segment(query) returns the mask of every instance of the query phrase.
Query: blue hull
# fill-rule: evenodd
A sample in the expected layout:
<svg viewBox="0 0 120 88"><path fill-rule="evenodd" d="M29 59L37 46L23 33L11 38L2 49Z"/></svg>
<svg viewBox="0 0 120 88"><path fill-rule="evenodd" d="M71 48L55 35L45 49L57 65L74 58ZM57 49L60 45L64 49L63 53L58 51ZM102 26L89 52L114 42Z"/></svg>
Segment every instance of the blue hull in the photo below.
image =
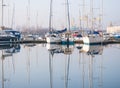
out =
<svg viewBox="0 0 120 88"><path fill-rule="evenodd" d="M16 38L14 37L2 37L4 36L0 37L0 45L8 45L14 42L15 40L16 42Z"/></svg>

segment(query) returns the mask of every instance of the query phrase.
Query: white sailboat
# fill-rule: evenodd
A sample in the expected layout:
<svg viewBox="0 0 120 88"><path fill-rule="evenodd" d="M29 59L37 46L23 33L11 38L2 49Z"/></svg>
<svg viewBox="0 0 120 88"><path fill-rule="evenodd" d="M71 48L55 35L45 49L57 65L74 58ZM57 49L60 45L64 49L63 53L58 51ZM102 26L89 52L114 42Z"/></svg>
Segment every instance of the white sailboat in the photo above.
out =
<svg viewBox="0 0 120 88"><path fill-rule="evenodd" d="M49 33L46 37L47 44L48 43L52 44L55 43L56 44L57 43L61 43L61 39L59 35L53 32L53 30L51 24L52 26L52 8L53 0L50 0L50 10L49 23Z"/></svg>
<svg viewBox="0 0 120 88"><path fill-rule="evenodd" d="M61 39L59 35L57 34L51 33L53 34L49 34L46 38L47 43L53 44L57 44L61 43Z"/></svg>
<svg viewBox="0 0 120 88"><path fill-rule="evenodd" d="M103 43L103 37L98 34L99 35L95 35L94 34L87 36L83 37L83 43L86 44L90 45L101 44Z"/></svg>
<svg viewBox="0 0 120 88"><path fill-rule="evenodd" d="M87 36L84 36L83 39L83 43L86 44L91 45L98 44L102 44L104 40L101 32L94 31L93 24L93 0L91 0L91 29L92 33Z"/></svg>
<svg viewBox="0 0 120 88"><path fill-rule="evenodd" d="M70 24L70 20L69 7L69 1L67 0L66 1L67 6L66 4L67 8L66 6L67 10L67 15L68 27L67 32L63 35L62 40L62 44L64 45L68 44L66 45L73 45L74 44L74 40L72 36L71 37L70 27L71 29Z"/></svg>

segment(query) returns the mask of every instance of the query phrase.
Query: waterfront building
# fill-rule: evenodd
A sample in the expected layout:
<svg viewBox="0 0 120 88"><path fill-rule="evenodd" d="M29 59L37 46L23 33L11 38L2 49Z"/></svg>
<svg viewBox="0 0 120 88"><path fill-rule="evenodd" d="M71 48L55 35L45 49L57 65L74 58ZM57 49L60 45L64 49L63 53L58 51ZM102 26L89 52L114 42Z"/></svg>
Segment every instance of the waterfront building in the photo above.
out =
<svg viewBox="0 0 120 88"><path fill-rule="evenodd" d="M120 33L120 26L110 26L108 27L107 28L107 33L116 34L116 33Z"/></svg>

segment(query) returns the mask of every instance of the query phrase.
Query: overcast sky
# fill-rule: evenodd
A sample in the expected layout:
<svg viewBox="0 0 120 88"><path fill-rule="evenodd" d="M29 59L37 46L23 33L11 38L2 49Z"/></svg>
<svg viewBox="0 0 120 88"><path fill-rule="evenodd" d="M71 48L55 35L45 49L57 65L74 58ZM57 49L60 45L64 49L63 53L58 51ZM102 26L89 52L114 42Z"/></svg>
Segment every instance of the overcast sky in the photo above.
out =
<svg viewBox="0 0 120 88"><path fill-rule="evenodd" d="M8 6L4 7L4 25L10 26L12 21L11 20L13 11L13 7L15 5L14 23L15 26L20 26L27 25L28 21L27 22L28 4L28 0L4 0L4 3ZM30 0L30 25L32 26L36 26L37 22L39 26L44 27L48 27L49 17L49 6L50 0ZM103 14L103 20L105 25L107 25L111 22L113 22L115 24L120 25L120 4L119 6L120 0L103 0L103 7L104 5ZM66 22L66 18L65 3L66 0L53 0L53 23L54 27L58 28L60 27L64 27ZM79 7L82 13L82 5L83 0L69 0L70 6L70 12L71 24L74 23L75 25L79 25ZM86 12L88 12L90 8L90 0L85 0L85 4ZM94 8L98 8L99 8L100 2L101 0L93 0L94 2ZM98 12L98 10L97 9L93 12ZM1 10L0 8L0 12L1 14ZM1 1L0 4L1 6ZM13 4L14 2L14 5Z"/></svg>

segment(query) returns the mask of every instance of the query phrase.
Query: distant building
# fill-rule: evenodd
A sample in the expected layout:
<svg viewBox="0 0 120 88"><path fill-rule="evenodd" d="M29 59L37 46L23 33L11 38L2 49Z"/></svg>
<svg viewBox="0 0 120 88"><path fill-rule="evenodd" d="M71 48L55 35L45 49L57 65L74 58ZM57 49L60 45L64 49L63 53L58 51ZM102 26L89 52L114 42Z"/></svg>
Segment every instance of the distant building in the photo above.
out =
<svg viewBox="0 0 120 88"><path fill-rule="evenodd" d="M109 26L111 27L107 27L107 33L114 33L112 34L116 33L120 33L120 26Z"/></svg>

